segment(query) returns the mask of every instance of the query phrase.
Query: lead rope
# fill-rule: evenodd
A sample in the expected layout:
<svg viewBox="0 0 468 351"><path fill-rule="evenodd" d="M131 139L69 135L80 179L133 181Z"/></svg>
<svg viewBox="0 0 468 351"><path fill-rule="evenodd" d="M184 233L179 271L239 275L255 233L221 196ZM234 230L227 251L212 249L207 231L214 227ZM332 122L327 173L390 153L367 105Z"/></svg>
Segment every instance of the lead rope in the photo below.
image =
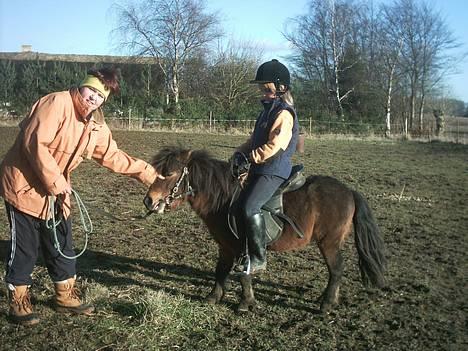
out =
<svg viewBox="0 0 468 351"><path fill-rule="evenodd" d="M57 250L62 257L69 259L75 259L81 256L86 250L88 243L88 237L93 231L93 225L88 212L83 202L77 192L72 189L72 193L74 196L80 213L80 217L83 228L85 232L85 243L83 248L81 252L74 256L68 256L63 253L60 247L57 235L56 227L60 224L61 220L56 223L55 216L55 196L49 196L49 210L51 213L51 219L52 223L50 225L48 219L46 222L46 226L48 229L52 229L54 237L54 245Z"/></svg>

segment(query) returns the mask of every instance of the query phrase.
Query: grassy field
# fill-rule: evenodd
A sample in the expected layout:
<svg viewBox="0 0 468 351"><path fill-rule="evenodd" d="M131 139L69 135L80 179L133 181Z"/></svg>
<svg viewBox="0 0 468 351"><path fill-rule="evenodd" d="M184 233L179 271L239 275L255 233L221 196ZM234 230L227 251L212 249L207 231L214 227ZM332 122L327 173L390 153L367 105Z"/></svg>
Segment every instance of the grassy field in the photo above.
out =
<svg viewBox="0 0 468 351"><path fill-rule="evenodd" d="M218 249L199 219L188 207L163 216L153 215L144 220L134 218L145 213L142 202L146 189L136 181L112 173L90 161L84 162L74 174L73 186L85 202L91 215L95 229L86 252L78 261L79 282L89 301L96 305L97 313L90 318L59 315L51 307L53 287L41 260L33 273L33 301L42 323L32 328L18 327L7 322L6 290L3 285L0 290L0 350L466 350L468 346L467 327L467 253L468 146L437 142L427 143L411 142L307 139L305 153L296 155L296 163L304 163L307 175L321 174L334 176L365 195L374 211L385 240L388 260L388 287L383 290L365 289L360 282L353 239L348 240L344 249L346 263L341 292L341 304L328 315L319 314L317 299L325 286L328 274L315 244L301 251L280 254L269 253L269 271L255 280L255 288L259 307L251 314L235 314L240 289L234 276L229 294L220 305L206 305L202 299L210 292ZM237 136L174 134L136 131L113 133L121 148L138 157L149 160L159 147L178 143L191 148L206 148L219 158L227 159L244 138ZM0 156L4 154L13 141L17 130L13 128L0 128ZM8 243L8 224L4 214L0 219L0 255L4 258ZM75 245L79 250L84 242L75 214ZM4 267L0 266L0 276L4 276Z"/></svg>

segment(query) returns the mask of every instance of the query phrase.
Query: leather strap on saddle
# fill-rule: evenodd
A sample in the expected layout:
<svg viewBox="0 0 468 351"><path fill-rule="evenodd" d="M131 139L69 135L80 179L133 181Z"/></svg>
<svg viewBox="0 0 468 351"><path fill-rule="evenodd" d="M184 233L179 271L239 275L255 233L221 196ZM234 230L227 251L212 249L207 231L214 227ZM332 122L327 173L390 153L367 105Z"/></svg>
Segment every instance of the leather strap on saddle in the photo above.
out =
<svg viewBox="0 0 468 351"><path fill-rule="evenodd" d="M272 197L262 208L263 211L269 212L271 216L266 216L265 220L268 222L268 218L277 217L281 221L290 225L298 236L303 239L304 233L298 225L288 216L283 211L283 204L282 197L284 193L290 192L298 189L303 186L306 180L305 176L303 173L303 164L293 166L290 177L282 184ZM239 236L236 221L236 215L232 210L232 206L234 202L240 194L241 187L238 185L232 197L228 212L228 225L231 231L238 240ZM280 228L272 241L274 241L279 235L282 230L282 225L280 222Z"/></svg>
<svg viewBox="0 0 468 351"><path fill-rule="evenodd" d="M284 213L282 212L278 212L274 209L270 208L266 206L263 206L262 209L267 211L271 213L272 215L277 217L291 226L295 232L300 238L304 238L304 234L300 227L288 216Z"/></svg>

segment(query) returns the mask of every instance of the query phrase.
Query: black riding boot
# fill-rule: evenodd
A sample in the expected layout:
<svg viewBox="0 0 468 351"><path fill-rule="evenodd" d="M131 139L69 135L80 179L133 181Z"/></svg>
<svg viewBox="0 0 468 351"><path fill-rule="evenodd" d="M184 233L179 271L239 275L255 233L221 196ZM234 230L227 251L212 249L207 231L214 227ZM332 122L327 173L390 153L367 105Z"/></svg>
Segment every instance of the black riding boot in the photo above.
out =
<svg viewBox="0 0 468 351"><path fill-rule="evenodd" d="M244 266L244 273L249 274L253 274L266 269L266 242L265 235L266 229L263 214L259 213L245 219L245 231L247 239L250 260L248 260Z"/></svg>

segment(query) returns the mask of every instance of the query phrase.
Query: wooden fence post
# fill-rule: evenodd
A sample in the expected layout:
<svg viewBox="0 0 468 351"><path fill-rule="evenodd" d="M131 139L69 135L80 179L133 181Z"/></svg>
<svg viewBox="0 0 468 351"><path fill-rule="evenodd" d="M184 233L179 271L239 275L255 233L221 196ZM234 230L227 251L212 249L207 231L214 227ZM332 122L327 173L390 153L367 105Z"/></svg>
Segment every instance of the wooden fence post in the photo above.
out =
<svg viewBox="0 0 468 351"><path fill-rule="evenodd" d="M209 129L211 133L212 130L212 111L209 111Z"/></svg>
<svg viewBox="0 0 468 351"><path fill-rule="evenodd" d="M133 109L129 108L128 117L128 130L130 130L131 126L131 116L132 110Z"/></svg>

